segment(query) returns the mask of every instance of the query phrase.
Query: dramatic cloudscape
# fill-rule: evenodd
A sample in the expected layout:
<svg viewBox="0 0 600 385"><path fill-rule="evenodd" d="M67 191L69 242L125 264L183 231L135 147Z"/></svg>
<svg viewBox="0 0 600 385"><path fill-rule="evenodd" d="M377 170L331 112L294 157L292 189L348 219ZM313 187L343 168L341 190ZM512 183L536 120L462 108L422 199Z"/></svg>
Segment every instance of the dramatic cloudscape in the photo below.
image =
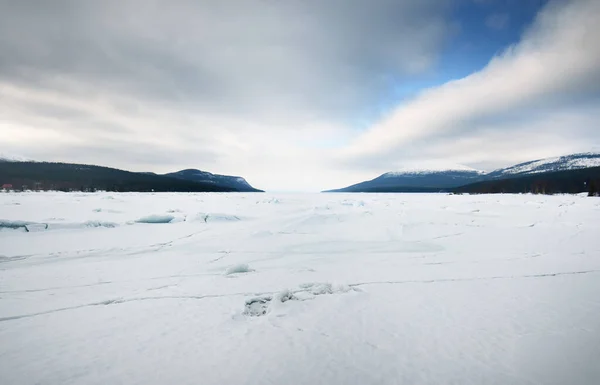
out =
<svg viewBox="0 0 600 385"><path fill-rule="evenodd" d="M420 161L458 163L487 170L530 159L600 149L600 23L600 0L360 0L86 1L0 1L0 152L41 160L91 163L139 171L169 172L188 167L243 176L259 188L283 191L313 191L344 186Z"/></svg>

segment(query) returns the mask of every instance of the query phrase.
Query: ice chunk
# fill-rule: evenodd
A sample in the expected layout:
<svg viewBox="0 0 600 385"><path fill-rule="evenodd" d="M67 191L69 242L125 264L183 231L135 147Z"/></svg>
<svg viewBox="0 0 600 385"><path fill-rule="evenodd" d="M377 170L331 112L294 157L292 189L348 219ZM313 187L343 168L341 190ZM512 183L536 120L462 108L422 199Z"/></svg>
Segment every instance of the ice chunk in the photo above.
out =
<svg viewBox="0 0 600 385"><path fill-rule="evenodd" d="M4 229L21 230L28 232L32 231L36 231L48 229L48 224L17 220L0 220L0 229Z"/></svg>
<svg viewBox="0 0 600 385"><path fill-rule="evenodd" d="M155 224L163 224L170 223L175 217L171 215L150 215L138 219L134 222L140 223Z"/></svg>
<svg viewBox="0 0 600 385"><path fill-rule="evenodd" d="M21 221L17 220L0 220L0 228L17 229L22 228L26 228L24 227L32 222Z"/></svg>
<svg viewBox="0 0 600 385"><path fill-rule="evenodd" d="M21 229L27 232L34 232L47 230L64 229L71 229L91 227L98 227L113 228L118 226L118 224L111 222L95 221L93 220L82 223L66 223L68 224L60 223L42 223L25 221L15 220L0 220L0 229L12 229L16 230Z"/></svg>
<svg viewBox="0 0 600 385"><path fill-rule="evenodd" d="M26 224L25 228L27 232L31 232L44 231L49 229L49 224L43 223L31 223L27 225Z"/></svg>

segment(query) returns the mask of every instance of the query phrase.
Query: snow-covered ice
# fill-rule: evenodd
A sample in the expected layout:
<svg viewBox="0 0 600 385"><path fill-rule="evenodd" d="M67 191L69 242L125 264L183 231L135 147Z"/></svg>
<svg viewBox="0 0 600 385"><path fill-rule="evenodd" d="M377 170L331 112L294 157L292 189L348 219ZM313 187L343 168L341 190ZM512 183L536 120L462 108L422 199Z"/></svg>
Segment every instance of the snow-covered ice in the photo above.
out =
<svg viewBox="0 0 600 385"><path fill-rule="evenodd" d="M600 199L577 196L407 194L362 195L342 194L146 194L0 193L0 384L7 384L453 384L600 384Z"/></svg>

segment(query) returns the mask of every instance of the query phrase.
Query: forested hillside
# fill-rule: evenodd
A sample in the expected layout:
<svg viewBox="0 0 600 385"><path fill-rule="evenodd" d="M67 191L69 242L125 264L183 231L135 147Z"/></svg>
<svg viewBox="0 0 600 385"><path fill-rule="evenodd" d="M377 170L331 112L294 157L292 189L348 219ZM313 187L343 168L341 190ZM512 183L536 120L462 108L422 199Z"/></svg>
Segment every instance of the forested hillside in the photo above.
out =
<svg viewBox="0 0 600 385"><path fill-rule="evenodd" d="M141 192L217 192L238 191L230 187L226 187L210 183L203 183L146 173L139 173L99 166L62 163L34 162L0 162L0 185L12 185L12 189L19 190L28 190L93 191L100 190L122 192L136 191Z"/></svg>

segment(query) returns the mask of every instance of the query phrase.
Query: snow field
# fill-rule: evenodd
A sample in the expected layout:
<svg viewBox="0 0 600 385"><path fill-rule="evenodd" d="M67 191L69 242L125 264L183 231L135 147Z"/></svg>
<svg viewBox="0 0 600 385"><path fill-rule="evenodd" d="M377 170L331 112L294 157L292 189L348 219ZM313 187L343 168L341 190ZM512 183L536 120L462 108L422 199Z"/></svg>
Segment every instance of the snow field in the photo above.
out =
<svg viewBox="0 0 600 385"><path fill-rule="evenodd" d="M600 354L600 199L577 196L400 194L88 194L32 193L28 194L0 194L0 224L0 372L1 384L228 384L600 384L600 369L596 362Z"/></svg>

